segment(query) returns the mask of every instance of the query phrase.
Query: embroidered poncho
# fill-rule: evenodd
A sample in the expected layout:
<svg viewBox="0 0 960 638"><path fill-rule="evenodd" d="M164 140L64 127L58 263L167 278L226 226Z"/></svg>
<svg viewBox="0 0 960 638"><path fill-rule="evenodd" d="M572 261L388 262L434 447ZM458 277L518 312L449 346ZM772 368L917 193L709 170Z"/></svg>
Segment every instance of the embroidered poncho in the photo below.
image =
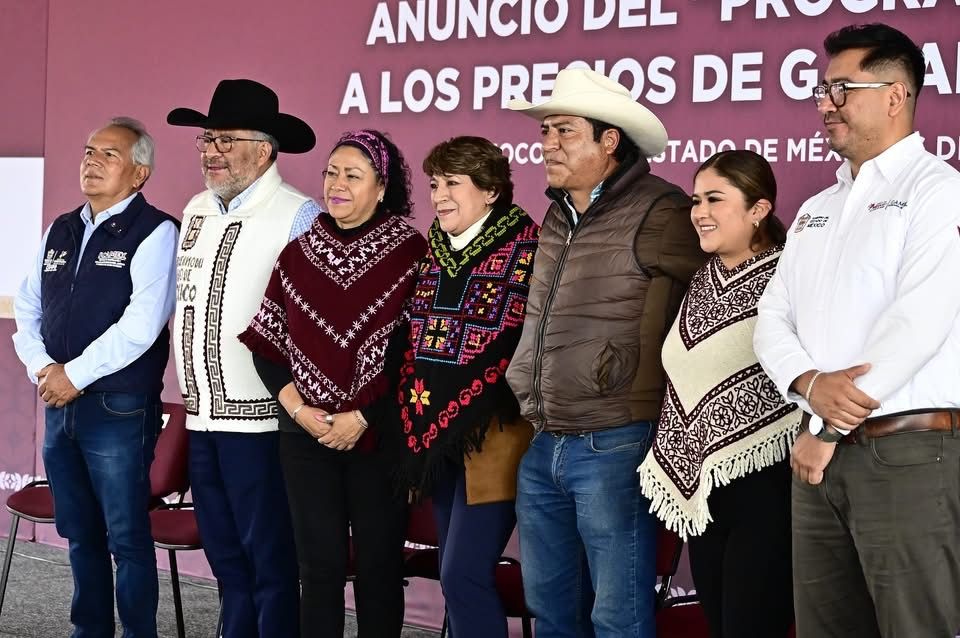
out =
<svg viewBox="0 0 960 638"><path fill-rule="evenodd" d="M398 216L386 215L361 232L347 236L337 232L329 215L321 214L306 233L286 246L276 264L259 310L240 339L252 351L290 369L297 389L308 405L334 413L366 407L391 389L382 368L388 340L395 327L409 317L409 301L416 278L416 266L427 250L423 237Z"/></svg>
<svg viewBox="0 0 960 638"><path fill-rule="evenodd" d="M491 213L479 235L460 251L452 252L448 236L435 220L428 233L430 252L420 264L410 321L410 349L405 353L398 396L401 445L400 478L404 486L427 492L444 460L462 464L464 454L480 448L486 429L496 416L504 428L520 411L504 376L518 342L522 328L539 227L519 206Z"/></svg>
<svg viewBox="0 0 960 638"><path fill-rule="evenodd" d="M775 247L759 254L729 271L715 255L693 278L678 315L663 345L662 358L668 382L655 442L638 471L642 491L652 502L654 510L667 526L684 537L702 533L711 519L707 503L711 489L785 459L799 428L801 412L794 404L785 402L758 362L752 343L758 302L775 269L782 247Z"/></svg>

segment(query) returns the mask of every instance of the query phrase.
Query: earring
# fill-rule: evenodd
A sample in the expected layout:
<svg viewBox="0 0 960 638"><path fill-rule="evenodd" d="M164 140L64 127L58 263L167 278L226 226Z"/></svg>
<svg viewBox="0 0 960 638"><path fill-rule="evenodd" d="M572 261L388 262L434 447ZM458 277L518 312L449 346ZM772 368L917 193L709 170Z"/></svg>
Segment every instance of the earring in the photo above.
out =
<svg viewBox="0 0 960 638"><path fill-rule="evenodd" d="M384 201L384 195L382 192L378 198L378 202L381 203Z"/></svg>
<svg viewBox="0 0 960 638"><path fill-rule="evenodd" d="M759 221L755 221L757 220L753 221L753 225L755 229L758 229L759 227Z"/></svg>

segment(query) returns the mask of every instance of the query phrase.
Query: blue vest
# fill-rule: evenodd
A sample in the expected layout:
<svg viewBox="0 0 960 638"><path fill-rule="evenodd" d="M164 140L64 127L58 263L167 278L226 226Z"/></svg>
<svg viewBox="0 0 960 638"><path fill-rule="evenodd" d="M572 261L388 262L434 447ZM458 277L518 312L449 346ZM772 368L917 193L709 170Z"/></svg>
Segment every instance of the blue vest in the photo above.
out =
<svg viewBox="0 0 960 638"><path fill-rule="evenodd" d="M47 239L41 276L41 335L48 355L60 364L78 357L86 347L120 319L129 302L133 287L130 272L130 265L140 244L163 222L171 221L180 226L174 218L148 204L142 194L138 194L123 212L107 220L94 230L84 250L78 269L77 262L85 227L80 215L82 207L58 217L51 226ZM127 367L97 380L84 390L93 392L122 392L159 394L169 353L169 329L165 326L149 349Z"/></svg>

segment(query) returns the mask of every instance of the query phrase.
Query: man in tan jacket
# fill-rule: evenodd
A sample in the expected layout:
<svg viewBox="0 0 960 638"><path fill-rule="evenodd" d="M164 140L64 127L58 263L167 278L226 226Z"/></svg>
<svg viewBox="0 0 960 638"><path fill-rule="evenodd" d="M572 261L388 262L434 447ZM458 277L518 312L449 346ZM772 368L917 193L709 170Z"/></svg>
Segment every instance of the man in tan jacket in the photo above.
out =
<svg viewBox="0 0 960 638"><path fill-rule="evenodd" d="M517 504L525 593L528 605L537 618L537 638L569 636L654 637L655 520L637 486L635 472L652 440L664 388L659 350L691 277L706 259L689 219L691 202L680 188L651 174L647 159L664 150L668 135L657 117L633 100L626 88L600 74L579 68L560 71L550 100L538 106L516 100L508 106L540 120L550 204L543 223L521 340L507 375L525 416L538 431L520 466Z"/></svg>

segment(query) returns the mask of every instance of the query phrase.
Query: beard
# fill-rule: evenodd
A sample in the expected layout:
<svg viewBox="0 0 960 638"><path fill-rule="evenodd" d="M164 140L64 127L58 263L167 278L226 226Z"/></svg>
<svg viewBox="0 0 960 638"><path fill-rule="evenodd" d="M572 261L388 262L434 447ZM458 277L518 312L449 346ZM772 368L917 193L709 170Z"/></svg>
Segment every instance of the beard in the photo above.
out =
<svg viewBox="0 0 960 638"><path fill-rule="evenodd" d="M212 179L207 173L205 165L203 169L203 173L205 186L226 202L233 199L251 185L256 180L256 171L254 166L247 166L237 167L227 163L224 176Z"/></svg>

